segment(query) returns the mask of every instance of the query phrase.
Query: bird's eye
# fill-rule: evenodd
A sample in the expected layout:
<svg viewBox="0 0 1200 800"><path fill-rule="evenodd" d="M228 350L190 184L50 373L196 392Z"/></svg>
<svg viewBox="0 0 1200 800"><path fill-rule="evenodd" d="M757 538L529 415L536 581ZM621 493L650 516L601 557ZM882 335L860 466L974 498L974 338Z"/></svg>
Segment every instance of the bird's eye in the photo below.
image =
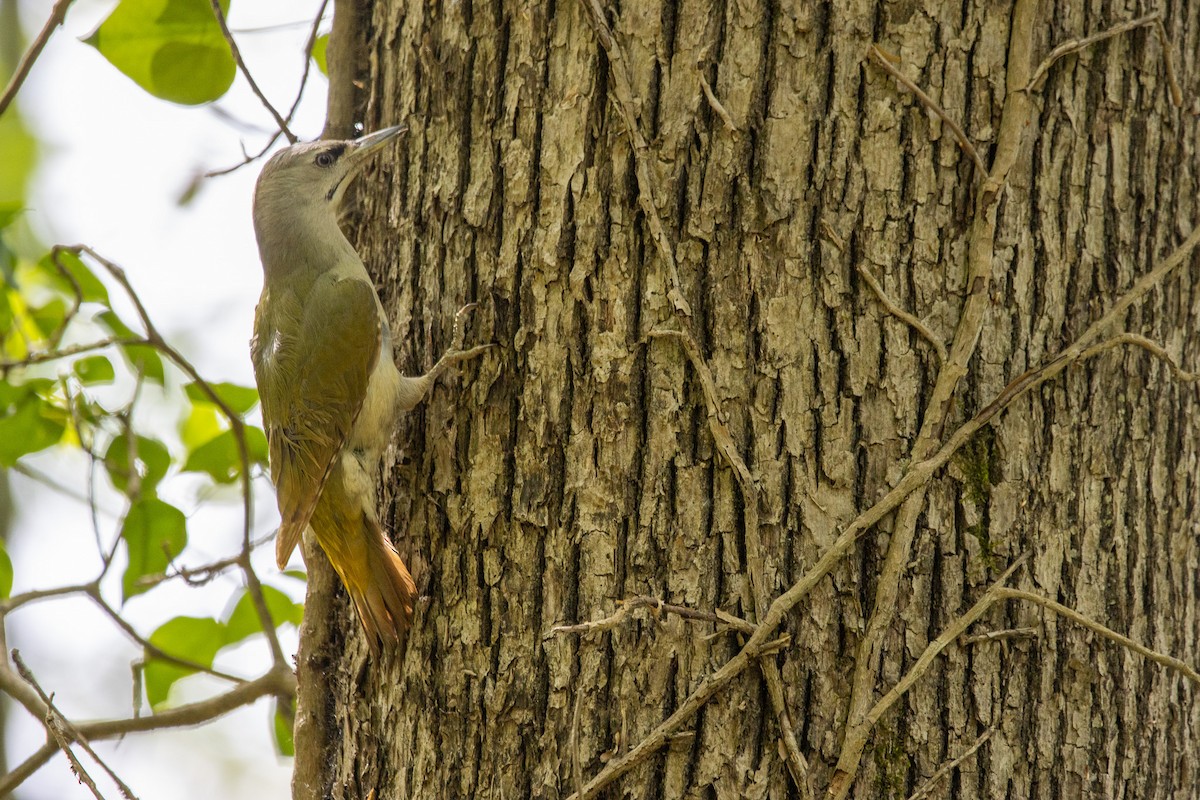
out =
<svg viewBox="0 0 1200 800"><path fill-rule="evenodd" d="M315 164L320 167L326 168L331 166L334 164L335 158L333 154L327 151L324 151L317 154L315 158Z"/></svg>

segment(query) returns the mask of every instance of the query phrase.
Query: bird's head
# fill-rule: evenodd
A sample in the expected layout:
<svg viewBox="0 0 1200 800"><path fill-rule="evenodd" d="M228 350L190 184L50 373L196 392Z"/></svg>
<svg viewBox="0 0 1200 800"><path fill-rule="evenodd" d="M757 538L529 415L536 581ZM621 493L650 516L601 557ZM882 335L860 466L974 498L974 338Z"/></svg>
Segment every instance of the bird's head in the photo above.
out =
<svg viewBox="0 0 1200 800"><path fill-rule="evenodd" d="M314 211L323 207L335 214L348 187L357 173L370 161L370 157L407 129L401 125L384 129L356 140L328 140L294 144L277 152L264 166L256 184L254 205L256 218L268 208L278 211L290 208L293 212Z"/></svg>

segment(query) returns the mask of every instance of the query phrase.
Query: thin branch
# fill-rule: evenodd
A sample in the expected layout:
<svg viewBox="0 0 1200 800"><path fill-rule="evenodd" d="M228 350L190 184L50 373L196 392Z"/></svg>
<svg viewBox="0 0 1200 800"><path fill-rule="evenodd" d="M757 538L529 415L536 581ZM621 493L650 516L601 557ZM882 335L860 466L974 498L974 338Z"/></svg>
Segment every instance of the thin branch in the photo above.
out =
<svg viewBox="0 0 1200 800"><path fill-rule="evenodd" d="M211 0L212 9L237 65L248 83L251 89L274 119L279 129L286 137L290 143L295 143L297 138L288 127L288 122L279 113L267 99L253 78L244 61L232 33L229 28L223 11L218 0Z"/></svg>
<svg viewBox="0 0 1200 800"><path fill-rule="evenodd" d="M680 605L666 603L657 598L648 596L638 596L618 602L617 610L611 615L598 620L569 625L554 626L544 638L549 639L557 635L568 634L588 635L612 630L630 618L635 610L645 608L653 611L674 614L685 619L708 622L726 626L744 633L753 634L757 626L745 620L722 612L711 612Z"/></svg>
<svg viewBox="0 0 1200 800"><path fill-rule="evenodd" d="M0 618L26 604L46 599L59 598L75 594L89 594L99 587L95 580L89 583L56 587L48 589L33 590L14 595L0 602Z"/></svg>
<svg viewBox="0 0 1200 800"><path fill-rule="evenodd" d="M151 716L139 716L73 724L75 730L83 737L90 741L119 738L132 733L150 732L165 729L201 725L267 696L296 696L296 679L291 669L276 666L256 680L241 684L224 693L205 700L157 712ZM11 773L0 778L0 796L6 796L45 763L58 750L55 746L43 747ZM6 666L0 666L0 689L11 695L13 691L6 682L8 675L32 695L36 704L42 705L33 691ZM35 717L43 718L46 710L43 706L39 711L30 710Z"/></svg>
<svg viewBox="0 0 1200 800"><path fill-rule="evenodd" d="M1030 128L1033 106L1028 94L1009 91L1003 105L991 169L976 174L982 181L975 198L966 251L967 294L945 359L941 362L918 434L909 454L913 462L921 462L937 452L946 425L950 421L956 393L975 354L991 304L991 286L993 281L998 202ZM842 748L837 766L854 776L865 744L869 723L866 715L874 698L886 634L895 617L900 588L907 570L919 519L926 501L926 482L922 482L900 504L876 584L878 588L854 665ZM1032 66L1032 51L1037 9L1036 0L1018 0L1013 9L1005 78L1006 87L1024 86ZM833 796L840 800L850 788L847 782ZM875 49L875 58L883 60L882 52Z"/></svg>
<svg viewBox="0 0 1200 800"><path fill-rule="evenodd" d="M676 312L684 317L691 317L691 309L684 296L673 247L663 225L649 165L649 146L637 123L632 85L623 51L615 39L607 21L599 0L581 0L593 31L608 56L609 68L612 75L611 97L625 124L634 156L637 183L639 188L638 198L651 236L662 259L667 268L669 284L668 295Z"/></svg>
<svg viewBox="0 0 1200 800"><path fill-rule="evenodd" d="M718 450L734 474L742 499L746 554L746 569L750 579L754 615L756 620L771 602L765 577L765 566L758 512L759 500L758 489L749 470L723 420L715 381L693 337L685 331L650 331L649 338L673 338L678 341L699 379L705 399L709 432ZM763 655L759 664L779 727L785 762L793 781L805 798L812 796L808 780L808 764L799 748L786 699L778 664Z"/></svg>
<svg viewBox="0 0 1200 800"><path fill-rule="evenodd" d="M1054 47L1036 69L1024 89L1027 92L1036 90L1054 64L1064 57L1082 50L1092 45L1136 29L1153 25L1161 20L1162 12L1157 10L1141 17L1123 22L1103 31L1080 38L1067 40Z"/></svg>
<svg viewBox="0 0 1200 800"><path fill-rule="evenodd" d="M579 731L581 711L581 704L583 692L581 687L576 688L569 743L572 755L572 772L576 790L576 794L581 794L583 787L582 761L579 740Z"/></svg>
<svg viewBox="0 0 1200 800"><path fill-rule="evenodd" d="M231 556L194 567L182 566L174 567L171 571L158 574L144 576L140 585L152 587L177 578L182 579L188 586L197 587L206 585L230 568L242 566L244 556L239 552L237 555ZM255 550L274 539L273 533L253 541L250 549Z"/></svg>
<svg viewBox="0 0 1200 800"><path fill-rule="evenodd" d="M712 109L722 120L729 131L737 131L738 127L728 112L716 96L709 82L702 72L699 75L700 84L707 101Z"/></svg>
<svg viewBox="0 0 1200 800"><path fill-rule="evenodd" d="M19 91L33 66L56 29L63 24L68 10L74 0L58 0L53 7L49 18L31 45L22 57L12 77L0 98L0 116L2 116Z"/></svg>
<svg viewBox="0 0 1200 800"><path fill-rule="evenodd" d="M878 280L863 263L859 262L856 266L857 270L888 312L909 326L932 346L940 364L946 363L948 357L946 346L918 317L906 311L894 302L887 294Z"/></svg>
<svg viewBox="0 0 1200 800"><path fill-rule="evenodd" d="M53 703L53 698L44 691L28 667L21 658L18 650L14 649L11 654L14 663L21 677L35 690L47 708L47 714L43 721L45 728L71 763L72 770L80 781L86 785L98 800L103 800L103 796L82 764L74 754L71 748L72 743L78 743L84 750L105 772L116 785L127 800L138 800L133 792L93 749L85 738L66 718Z"/></svg>
<svg viewBox="0 0 1200 800"><path fill-rule="evenodd" d="M941 652L956 640L999 599L1004 584L1027 559L1028 552L1018 557L997 579L978 601L966 612L957 618L930 644L907 672L887 694L877 702L866 716L864 723L847 732L847 737L853 735L862 737L862 741L848 741L844 744L828 792L829 797L842 797L849 789L857 770L861 752L870 731L882 716L889 709L921 678Z"/></svg>
<svg viewBox="0 0 1200 800"><path fill-rule="evenodd" d="M907 89L930 111L949 127L960 147L973 161L977 169L977 176L981 177L988 174L988 168L978 151L955 120L931 97L895 67L891 60L878 46L873 44L869 49L869 55L899 83Z"/></svg>
<svg viewBox="0 0 1200 800"><path fill-rule="evenodd" d="M1166 363L1175 378L1184 382L1195 382L1200 381L1200 373L1189 372L1181 368L1164 348L1152 340L1142 335L1126 332L1112 337L1093 346L1084 352L1081 358L1086 359L1112 348L1124 344L1129 344L1142 348Z"/></svg>
<svg viewBox="0 0 1200 800"><path fill-rule="evenodd" d="M907 800L923 800L931 795L938 782L975 753L998 730L993 726L979 736L971 746L958 756L941 767L915 792Z"/></svg>
<svg viewBox="0 0 1200 800"><path fill-rule="evenodd" d="M982 643L1004 641L1015 639L1037 638L1040 629L1032 627L1017 628L989 631L964 637L962 641L964 645L972 645Z"/></svg>
<svg viewBox="0 0 1200 800"><path fill-rule="evenodd" d="M1182 90L1177 78L1174 66L1171 47L1161 15L1155 23L1155 27L1160 43L1166 76L1171 95L1172 103L1176 108L1182 107L1184 99Z"/></svg>
<svg viewBox="0 0 1200 800"><path fill-rule="evenodd" d="M145 339L138 337L119 337L115 336L93 342L83 343L55 349L43 350L31 354L22 359L8 360L0 362L0 374L4 374L13 369L49 362L115 346L143 345L147 343Z"/></svg>
<svg viewBox="0 0 1200 800"><path fill-rule="evenodd" d="M247 683L246 679L165 651L139 634L133 626L105 601L100 593L97 585L92 585L87 593L88 597L135 643L144 650L147 656L161 661L238 684Z"/></svg>
<svg viewBox="0 0 1200 800"><path fill-rule="evenodd" d="M309 77L313 51L318 37L319 28L330 0L322 0L321 6L311 23L310 32L304 50L304 63L299 87L295 98L285 119L290 126L301 101ZM283 129L277 129L260 151L253 155L247 154L243 147L243 160L229 167L207 171L203 177L210 178L229 174L263 157L274 145L283 133Z"/></svg>
<svg viewBox="0 0 1200 800"><path fill-rule="evenodd" d="M0 797L11 797L16 788L35 773L51 759L58 750L57 742L48 741L10 772L0 777Z"/></svg>
<svg viewBox="0 0 1200 800"><path fill-rule="evenodd" d="M1181 660L1146 647L1066 606L1034 593L1015 589L1005 588L997 591L997 599L1026 601L1040 606L1082 626L1105 638L1162 666L1177 672L1194 685L1200 686L1200 672Z"/></svg>

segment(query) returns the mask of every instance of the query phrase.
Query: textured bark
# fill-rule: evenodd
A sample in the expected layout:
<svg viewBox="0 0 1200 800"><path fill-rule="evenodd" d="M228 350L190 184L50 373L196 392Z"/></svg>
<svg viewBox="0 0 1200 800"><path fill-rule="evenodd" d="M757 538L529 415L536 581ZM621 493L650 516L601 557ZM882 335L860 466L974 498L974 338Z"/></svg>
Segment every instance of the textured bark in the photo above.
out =
<svg viewBox="0 0 1200 800"><path fill-rule="evenodd" d="M427 2L378 2L357 28L368 68L361 120L367 130L407 121L408 139L363 182L356 235L391 317L403 371L426 370L449 342L454 311L478 301L467 340L500 346L442 383L397 432L382 497L387 521L423 595L403 654L373 664L344 597L312 608L302 644L296 797L559 798L575 792L575 751L584 782L643 739L740 648L744 637L709 624L642 611L603 634L550 634L554 626L607 617L634 595L759 619L747 564L761 541L763 592L772 600L802 578L851 520L894 487L911 464L923 423L932 428L920 460L1022 373L1055 357L1183 239L1199 220L1196 100L1171 106L1160 40L1144 26L1057 61L1039 93L1010 95L1011 53L1028 40L1034 67L1060 42L1095 33L1155 9L1102 3L1028 3L1034 24L1015 31L1013 4L857 0L836 5L650 1L604 6L630 80L654 201L641 204L637 152L615 99L617 85L584 3ZM1029 559L1007 583L1062 603L1148 647L1194 664L1200 656L1200 453L1196 389L1141 347L1116 347L1073 367L1019 400L962 448L915 502L911 550L892 551L902 570L856 714L869 710L1022 553ZM967 633L1027 629L1012 637L953 642L870 732L850 796L905 798L992 728L986 741L933 786L933 796L1189 798L1199 794L1196 688L1182 677L1037 605L1009 599L987 610ZM784 620L790 642L774 658L814 793L834 782L868 619L887 601L878 581L904 512L872 528ZM760 670L752 667L720 688L675 738L607 789L611 798L801 797L781 757L779 725ZM1190 257L1115 326L1155 339L1184 367L1200 365L1200 261ZM940 363L932 347L883 307L858 269L863 267L949 347L972 292L983 292L980 337L950 403L931 404ZM875 42L959 124L990 170L1017 146L996 199L948 129L866 55ZM703 385L679 341L650 331L689 328L712 375L724 422L755 483L744 489L713 441ZM1184 92L1200 90L1200 5L1176 0L1162 12ZM655 208L671 243L690 320L673 313L670 276L644 208ZM1029 120L1003 117L1029 98ZM980 251L985 275L968 279Z"/></svg>

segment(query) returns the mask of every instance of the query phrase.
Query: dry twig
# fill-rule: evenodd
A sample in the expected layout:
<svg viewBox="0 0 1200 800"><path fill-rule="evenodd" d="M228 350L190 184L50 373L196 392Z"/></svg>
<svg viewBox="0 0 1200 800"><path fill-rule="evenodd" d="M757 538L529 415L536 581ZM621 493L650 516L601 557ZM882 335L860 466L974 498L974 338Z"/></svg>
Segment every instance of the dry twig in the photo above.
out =
<svg viewBox="0 0 1200 800"><path fill-rule="evenodd" d="M584 622L572 625L557 626L551 629L545 638L549 639L557 635L566 634L588 635L605 632L613 629L632 617L633 612L638 609L649 609L653 612L669 613L689 620L709 622L725 626L743 633L751 634L757 629L755 625L743 619L721 612L711 612L675 604L666 603L657 598L646 596L637 596L618 602L617 608L613 614L599 620Z"/></svg>
<svg viewBox="0 0 1200 800"><path fill-rule="evenodd" d="M296 95L285 119L289 126L294 118L306 87L310 72L313 52L318 35L320 25L330 0L323 0L313 20L304 50L304 63L300 83ZM277 129L260 151L252 155L248 154L243 147L243 160L229 167L208 171L202 176L209 178L229 174L263 157L274 145L285 131L281 129Z"/></svg>
<svg viewBox="0 0 1200 800"><path fill-rule="evenodd" d="M18 650L14 649L11 654L14 663L21 678L33 688L47 708L46 716L42 720L47 732L70 761L72 770L80 781L86 785L98 800L104 800L94 781L71 749L71 743L77 743L99 765L116 785L127 800L138 800L132 791L92 748L87 740L59 711L53 703L53 697L45 692L22 659Z"/></svg>
<svg viewBox="0 0 1200 800"><path fill-rule="evenodd" d="M941 767L915 792L907 800L922 800L931 795L938 782L977 751L995 733L996 727L989 729L979 736L971 746L958 756Z"/></svg>
<svg viewBox="0 0 1200 800"><path fill-rule="evenodd" d="M218 0L211 0L212 9L215 16L238 67L247 81L251 89L274 119L279 129L286 137L290 143L294 143L299 139L291 131L288 125L288 121L283 118L266 97L253 78L244 61L232 33L229 28L223 11Z"/></svg>
<svg viewBox="0 0 1200 800"><path fill-rule="evenodd" d="M914 462L923 462L936 452L945 426L949 420L955 394L975 352L990 303L998 203L1027 132L1033 108L1028 95L1011 89L1025 85L1031 68L1036 11L1035 0L1018 0L1013 12L1007 64L1006 85L1010 88L1003 108L992 167L989 171L972 147L983 183L975 199L967 250L967 283L969 287L947 356L941 363L911 455ZM882 654L884 634L894 618L899 589L909 560L918 520L925 503L925 481L905 498L898 511L878 581L876 597L856 659L839 768L854 775L871 725L866 716L875 692L875 677ZM851 787L847 781L834 796L840 800ZM881 51L872 48L878 62L887 62Z"/></svg>
<svg viewBox="0 0 1200 800"><path fill-rule="evenodd" d="M713 110L722 120L728 130L733 131L737 131L738 127L727 110L716 96L707 78L700 72L699 79L704 94L708 103Z"/></svg>
<svg viewBox="0 0 1200 800"><path fill-rule="evenodd" d="M1080 358L1086 359L1122 344L1129 344L1142 348L1167 364L1173 376L1178 380L1185 382L1195 382L1200 381L1200 374L1183 370L1163 347L1147 337L1137 334L1126 332L1114 336L1087 349Z"/></svg>
<svg viewBox="0 0 1200 800"><path fill-rule="evenodd" d="M598 0L581 0L587 12L588 19L597 38L607 54L613 80L612 99L625 124L635 158L637 183L639 188L639 203L642 207L648 228L660 255L667 267L670 286L667 294L676 312L685 317L691 317L691 309L684 296L673 247L663 226L649 164L649 146L638 125L634 107L632 83L627 69L625 56L615 40Z"/></svg>
<svg viewBox="0 0 1200 800"><path fill-rule="evenodd" d="M907 89L931 112L946 124L953 134L961 149L971 158L977 169L977 176L981 178L988 174L988 169L980 154L957 123L938 103L898 69L876 44L869 48L869 55L899 83Z"/></svg>
<svg viewBox="0 0 1200 800"><path fill-rule="evenodd" d="M1181 107L1183 102L1183 94L1176 77L1168 39L1162 20L1162 10L1157 10L1141 17L1123 22L1103 31L1087 36L1062 42L1054 48L1039 65L1023 90L1029 92L1038 90L1042 82L1055 63L1064 57L1125 33L1145 27L1154 27L1162 49L1164 66L1172 103L1176 107Z"/></svg>
<svg viewBox="0 0 1200 800"><path fill-rule="evenodd" d="M878 280L862 262L856 265L858 271L868 285L874 292L881 303L889 313L908 325L932 346L940 364L944 364L948 357L947 350L944 344L919 318L903 309L889 297Z"/></svg>
<svg viewBox="0 0 1200 800"><path fill-rule="evenodd" d="M63 24L68 10L74 0L57 0L47 21L20 61L14 73L0 98L0 116L4 113L19 91L33 66L56 29Z"/></svg>

